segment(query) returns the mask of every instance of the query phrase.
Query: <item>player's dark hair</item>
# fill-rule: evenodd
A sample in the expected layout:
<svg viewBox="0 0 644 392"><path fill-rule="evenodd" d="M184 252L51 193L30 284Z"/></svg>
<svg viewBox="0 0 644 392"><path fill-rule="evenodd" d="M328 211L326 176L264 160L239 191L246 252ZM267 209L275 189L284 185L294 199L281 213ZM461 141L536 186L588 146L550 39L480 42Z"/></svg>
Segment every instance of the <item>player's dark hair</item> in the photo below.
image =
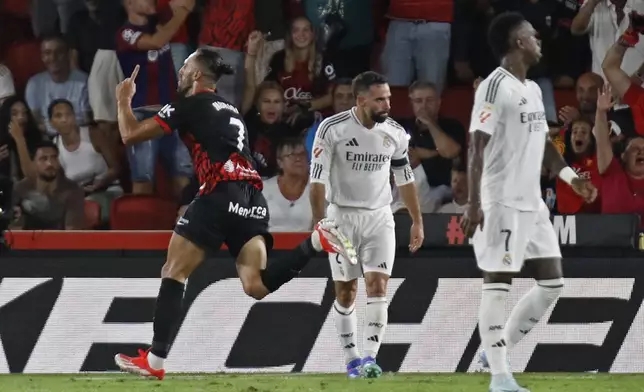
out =
<svg viewBox="0 0 644 392"><path fill-rule="evenodd" d="M50 120L52 119L55 107L61 104L66 105L74 112L74 108L72 103L69 100L61 98L62 99L56 99L52 101L49 105L47 109L47 113L48 117Z"/></svg>
<svg viewBox="0 0 644 392"><path fill-rule="evenodd" d="M50 33L48 34L44 34L41 38L41 43L55 41L59 42L64 45L65 49L69 51L69 46L68 42L62 34L58 33Z"/></svg>
<svg viewBox="0 0 644 392"><path fill-rule="evenodd" d="M353 79L352 84L352 91L355 97L364 92L369 91L370 87L376 85L388 84L386 77L378 73L372 71L368 71L360 74Z"/></svg>
<svg viewBox="0 0 644 392"><path fill-rule="evenodd" d="M234 75L234 70L231 65L225 63L221 55L216 50L207 48L201 48L197 50L196 59L203 65L216 83L223 75Z"/></svg>
<svg viewBox="0 0 644 392"><path fill-rule="evenodd" d="M408 90L409 94L411 94L417 90L422 89L430 89L434 91L438 91L437 85L431 82L426 81L422 81L416 80L418 81L414 81L409 87Z"/></svg>
<svg viewBox="0 0 644 392"><path fill-rule="evenodd" d="M352 87L352 79L348 78L338 78L338 79L334 81L332 88L331 95L333 96L339 86L347 86Z"/></svg>
<svg viewBox="0 0 644 392"><path fill-rule="evenodd" d="M31 159L33 160L39 150L49 148L54 149L56 153L56 155L59 155L59 150L58 146L54 143L50 141L46 140L42 140L35 144L33 149L31 149Z"/></svg>
<svg viewBox="0 0 644 392"><path fill-rule="evenodd" d="M509 53L513 46L510 40L513 31L519 27L525 20L524 16L520 13L516 12L503 12L495 17L490 24L488 31L488 43L493 53L499 60Z"/></svg>

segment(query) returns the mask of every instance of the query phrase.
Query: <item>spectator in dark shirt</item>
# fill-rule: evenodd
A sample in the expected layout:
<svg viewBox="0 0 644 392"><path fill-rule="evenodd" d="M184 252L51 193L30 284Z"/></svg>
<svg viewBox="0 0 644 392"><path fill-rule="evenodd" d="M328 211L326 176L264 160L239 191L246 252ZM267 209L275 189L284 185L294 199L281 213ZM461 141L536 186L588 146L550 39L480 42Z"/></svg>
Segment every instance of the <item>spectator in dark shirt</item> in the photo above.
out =
<svg viewBox="0 0 644 392"><path fill-rule="evenodd" d="M465 128L456 120L439 116L441 101L435 86L428 82L414 82L409 88L409 95L415 118L411 120L401 120L400 122L411 135L409 154L412 162L419 161L424 168L430 187L445 185L449 186L451 182L451 176L452 160L459 156L465 143Z"/></svg>
<svg viewBox="0 0 644 392"><path fill-rule="evenodd" d="M33 167L31 163L31 156L35 150L36 146L42 141L42 135L35 120L24 99L16 96L12 96L5 100L0 107L0 176L8 177L16 181L25 176L33 175Z"/></svg>
<svg viewBox="0 0 644 392"><path fill-rule="evenodd" d="M159 27L153 17L156 11L155 0L127 0L125 3L129 21L117 33L117 55L124 74L130 75L136 66L141 66L137 79L137 88L131 104L140 120L154 116L161 107L173 101L176 94L177 82L169 42L184 22L194 5L194 0L182 0L171 3L174 13L171 19ZM153 184L155 173L157 158L161 158L174 181L174 192L178 198L194 173L188 151L176 131L151 141L127 146L127 151L132 177L132 193L143 194L151 194L154 190Z"/></svg>
<svg viewBox="0 0 644 392"><path fill-rule="evenodd" d="M52 142L42 142L36 149L33 159L36 170L36 176L24 179L15 184L12 196L17 218L11 227L15 229L34 230L81 230L85 228L84 202L84 192L78 185L66 178L62 172L58 158L58 149Z"/></svg>
<svg viewBox="0 0 644 392"><path fill-rule="evenodd" d="M246 112L244 117L248 132L250 149L257 164L257 169L262 177L271 177L276 175L278 168L276 146L284 139L298 136L301 132L285 122L283 117L285 105L281 86L275 82L265 81L258 86L256 98L253 106Z"/></svg>
<svg viewBox="0 0 644 392"><path fill-rule="evenodd" d="M330 91L332 82L336 76L334 67L317 49L314 32L310 21L304 17L299 17L292 21L290 28L285 41L285 49L276 53L272 58L269 64L269 70L266 80L276 81L282 86L287 105L286 112L290 122L294 123L297 117L308 117L313 120L312 113L317 112L323 112L330 109L332 102ZM312 121L308 125L312 125Z"/></svg>

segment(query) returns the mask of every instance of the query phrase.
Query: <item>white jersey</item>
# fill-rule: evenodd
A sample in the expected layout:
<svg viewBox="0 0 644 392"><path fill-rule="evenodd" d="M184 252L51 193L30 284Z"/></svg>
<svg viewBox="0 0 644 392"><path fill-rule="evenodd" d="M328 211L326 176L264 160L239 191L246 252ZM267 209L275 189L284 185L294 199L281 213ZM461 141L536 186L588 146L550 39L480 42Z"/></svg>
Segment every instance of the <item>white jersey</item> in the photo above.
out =
<svg viewBox="0 0 644 392"><path fill-rule="evenodd" d="M470 134L478 130L491 136L484 152L484 164L481 183L481 203L484 208L489 208L494 203L500 204L523 211L539 211L541 202L540 178L546 140L548 136L548 128L541 90L537 84L530 80L522 82L502 67L498 67L477 88L471 119Z"/></svg>
<svg viewBox="0 0 644 392"><path fill-rule="evenodd" d="M390 174L391 166L408 167L408 151L409 137L405 130L393 120L389 119L382 123L376 123L372 129L365 128L355 114L356 107L327 118L321 123L316 133L312 154L311 169L311 183L320 183L326 185L326 200L330 203L339 206L374 210L389 206L392 201ZM406 178L413 180L413 174L410 169L405 171Z"/></svg>

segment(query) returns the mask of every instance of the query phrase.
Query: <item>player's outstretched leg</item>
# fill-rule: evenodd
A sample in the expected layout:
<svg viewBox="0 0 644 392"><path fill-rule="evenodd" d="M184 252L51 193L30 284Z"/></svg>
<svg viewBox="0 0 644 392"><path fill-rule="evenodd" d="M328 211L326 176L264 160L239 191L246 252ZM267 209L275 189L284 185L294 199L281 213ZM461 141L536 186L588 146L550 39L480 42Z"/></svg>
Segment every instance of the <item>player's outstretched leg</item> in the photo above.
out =
<svg viewBox="0 0 644 392"><path fill-rule="evenodd" d="M335 325L344 354L348 378L359 378L361 374L362 359L357 346L357 316L355 310L355 300L357 292L357 279L346 282L342 281L335 281L335 286L336 300L333 304Z"/></svg>
<svg viewBox="0 0 644 392"><path fill-rule="evenodd" d="M263 236L259 235L254 237L244 244L237 258L237 269L246 294L258 300L275 291L298 275L309 261L313 257L319 252L338 253L357 264L356 252L350 240L339 231L336 224L332 220L324 219L317 224L311 236L290 252L267 263L265 240Z"/></svg>
<svg viewBox="0 0 644 392"><path fill-rule="evenodd" d="M174 233L170 242L167 260L162 269L162 281L155 308L153 328L154 334L151 348L147 351L139 350L139 356L135 357L119 354L115 355L115 362L121 370L143 376L156 378L161 380L165 377L164 363L170 349L171 341L180 318L185 285L186 280L194 270L204 259L204 250L185 238Z"/></svg>
<svg viewBox="0 0 644 392"><path fill-rule="evenodd" d="M383 273L377 272L365 272L365 281L367 292L367 301L363 335L363 351L364 357L362 363L362 372L365 378L377 378L382 374L382 370L376 362L376 358L384 337L388 321L388 304L386 293L389 276Z"/></svg>

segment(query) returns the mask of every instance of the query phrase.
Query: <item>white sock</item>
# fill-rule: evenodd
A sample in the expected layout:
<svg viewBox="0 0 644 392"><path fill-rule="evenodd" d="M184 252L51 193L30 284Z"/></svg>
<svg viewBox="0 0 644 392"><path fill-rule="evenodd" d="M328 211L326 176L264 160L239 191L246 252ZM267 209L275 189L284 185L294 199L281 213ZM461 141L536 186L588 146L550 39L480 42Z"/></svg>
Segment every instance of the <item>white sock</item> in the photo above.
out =
<svg viewBox="0 0 644 392"><path fill-rule="evenodd" d="M364 323L364 329L363 333L364 341L363 345L364 357L369 357L376 358L378 352L384 336L388 320L388 303L386 297L367 297L366 313Z"/></svg>
<svg viewBox="0 0 644 392"><path fill-rule="evenodd" d="M503 337L509 349L515 346L523 337L527 335L530 331L539 321L546 311L562 292L564 283L563 278L558 279L541 280L527 293L523 296L513 309L506 324Z"/></svg>
<svg viewBox="0 0 644 392"><path fill-rule="evenodd" d="M492 375L503 374L510 374L507 362L507 350L505 341L502 339L505 316L505 305L510 287L510 285L505 283L484 283L483 285L481 305L479 311L479 329L482 345L487 357Z"/></svg>
<svg viewBox="0 0 644 392"><path fill-rule="evenodd" d="M321 252L323 250L322 247L320 239L320 235L317 230L314 230L311 235L311 242L313 247L317 252Z"/></svg>
<svg viewBox="0 0 644 392"><path fill-rule="evenodd" d="M336 329L341 343L347 364L353 360L360 358L357 345L357 316L355 311L355 304L352 304L348 309L339 304L337 300L334 303L335 317L334 317Z"/></svg>
<svg viewBox="0 0 644 392"><path fill-rule="evenodd" d="M164 363L165 359L157 356L155 355L151 352L149 352L147 356L148 363L152 369L158 370L164 368Z"/></svg>

